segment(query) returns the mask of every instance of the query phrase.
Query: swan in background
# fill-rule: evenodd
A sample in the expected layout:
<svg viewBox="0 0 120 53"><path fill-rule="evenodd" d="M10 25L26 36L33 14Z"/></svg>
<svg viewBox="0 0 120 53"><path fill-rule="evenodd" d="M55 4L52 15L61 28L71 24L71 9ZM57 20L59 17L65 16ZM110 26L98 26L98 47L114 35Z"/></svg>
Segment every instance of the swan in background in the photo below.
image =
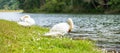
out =
<svg viewBox="0 0 120 53"><path fill-rule="evenodd" d="M54 36L52 37L56 36L54 37L59 36L60 36L65 34L69 32L71 32L71 31L74 27L74 26L73 22L71 18L68 18L67 23L60 23L53 26L48 33L45 34L45 36Z"/></svg>
<svg viewBox="0 0 120 53"><path fill-rule="evenodd" d="M18 22L19 25L24 26L31 26L35 24L34 18L33 20L29 15L24 15L26 16L23 16L19 19L22 21Z"/></svg>

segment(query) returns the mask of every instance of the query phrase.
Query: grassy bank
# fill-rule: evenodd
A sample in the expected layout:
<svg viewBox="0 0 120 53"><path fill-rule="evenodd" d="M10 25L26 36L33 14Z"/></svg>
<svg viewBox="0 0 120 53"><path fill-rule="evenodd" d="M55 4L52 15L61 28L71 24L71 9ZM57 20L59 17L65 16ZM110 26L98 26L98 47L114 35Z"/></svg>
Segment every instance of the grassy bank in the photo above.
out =
<svg viewBox="0 0 120 53"><path fill-rule="evenodd" d="M48 32L48 28L45 28L37 26L33 26L30 28L26 28L18 25L14 22L4 20L0 20L0 52L5 53L100 53L94 46L92 42L91 41L83 40L71 40L67 38L63 38L61 39L57 38L53 38L43 37L42 35L47 32Z"/></svg>

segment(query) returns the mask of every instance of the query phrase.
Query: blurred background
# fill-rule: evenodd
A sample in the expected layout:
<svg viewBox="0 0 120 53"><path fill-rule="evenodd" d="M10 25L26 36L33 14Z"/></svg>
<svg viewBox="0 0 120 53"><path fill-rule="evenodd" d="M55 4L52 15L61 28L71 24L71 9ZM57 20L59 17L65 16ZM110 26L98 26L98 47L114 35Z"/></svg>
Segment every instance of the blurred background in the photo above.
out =
<svg viewBox="0 0 120 53"><path fill-rule="evenodd" d="M88 13L97 14L99 13L104 14L102 13L107 14L113 14L113 13L115 14L120 13L120 8L119 10L120 6L120 1L118 0L0 0L0 9L3 10L24 10L24 12L32 12L37 13L41 12L48 13Z"/></svg>

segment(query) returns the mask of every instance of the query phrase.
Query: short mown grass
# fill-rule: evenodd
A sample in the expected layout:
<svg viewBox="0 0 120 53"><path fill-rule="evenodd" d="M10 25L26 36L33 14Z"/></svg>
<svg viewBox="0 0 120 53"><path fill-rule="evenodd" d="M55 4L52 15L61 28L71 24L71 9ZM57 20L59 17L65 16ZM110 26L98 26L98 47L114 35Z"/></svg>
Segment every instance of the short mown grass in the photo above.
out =
<svg viewBox="0 0 120 53"><path fill-rule="evenodd" d="M100 52L97 48L96 49L94 45L91 41L85 40L72 40L68 38L56 38L44 37L43 34L47 32L48 32L49 29L44 27L37 26L33 26L29 28L30 27L24 27L20 26L15 22L3 20L0 20L0 52L3 53L100 53Z"/></svg>

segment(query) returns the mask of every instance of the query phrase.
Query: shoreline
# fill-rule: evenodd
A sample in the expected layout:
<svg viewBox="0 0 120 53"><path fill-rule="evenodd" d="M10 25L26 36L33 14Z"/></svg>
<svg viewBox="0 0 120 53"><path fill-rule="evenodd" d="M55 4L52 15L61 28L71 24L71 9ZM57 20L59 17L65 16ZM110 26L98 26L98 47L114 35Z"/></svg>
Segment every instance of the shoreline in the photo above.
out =
<svg viewBox="0 0 120 53"><path fill-rule="evenodd" d="M23 10L0 10L0 12L23 12Z"/></svg>

